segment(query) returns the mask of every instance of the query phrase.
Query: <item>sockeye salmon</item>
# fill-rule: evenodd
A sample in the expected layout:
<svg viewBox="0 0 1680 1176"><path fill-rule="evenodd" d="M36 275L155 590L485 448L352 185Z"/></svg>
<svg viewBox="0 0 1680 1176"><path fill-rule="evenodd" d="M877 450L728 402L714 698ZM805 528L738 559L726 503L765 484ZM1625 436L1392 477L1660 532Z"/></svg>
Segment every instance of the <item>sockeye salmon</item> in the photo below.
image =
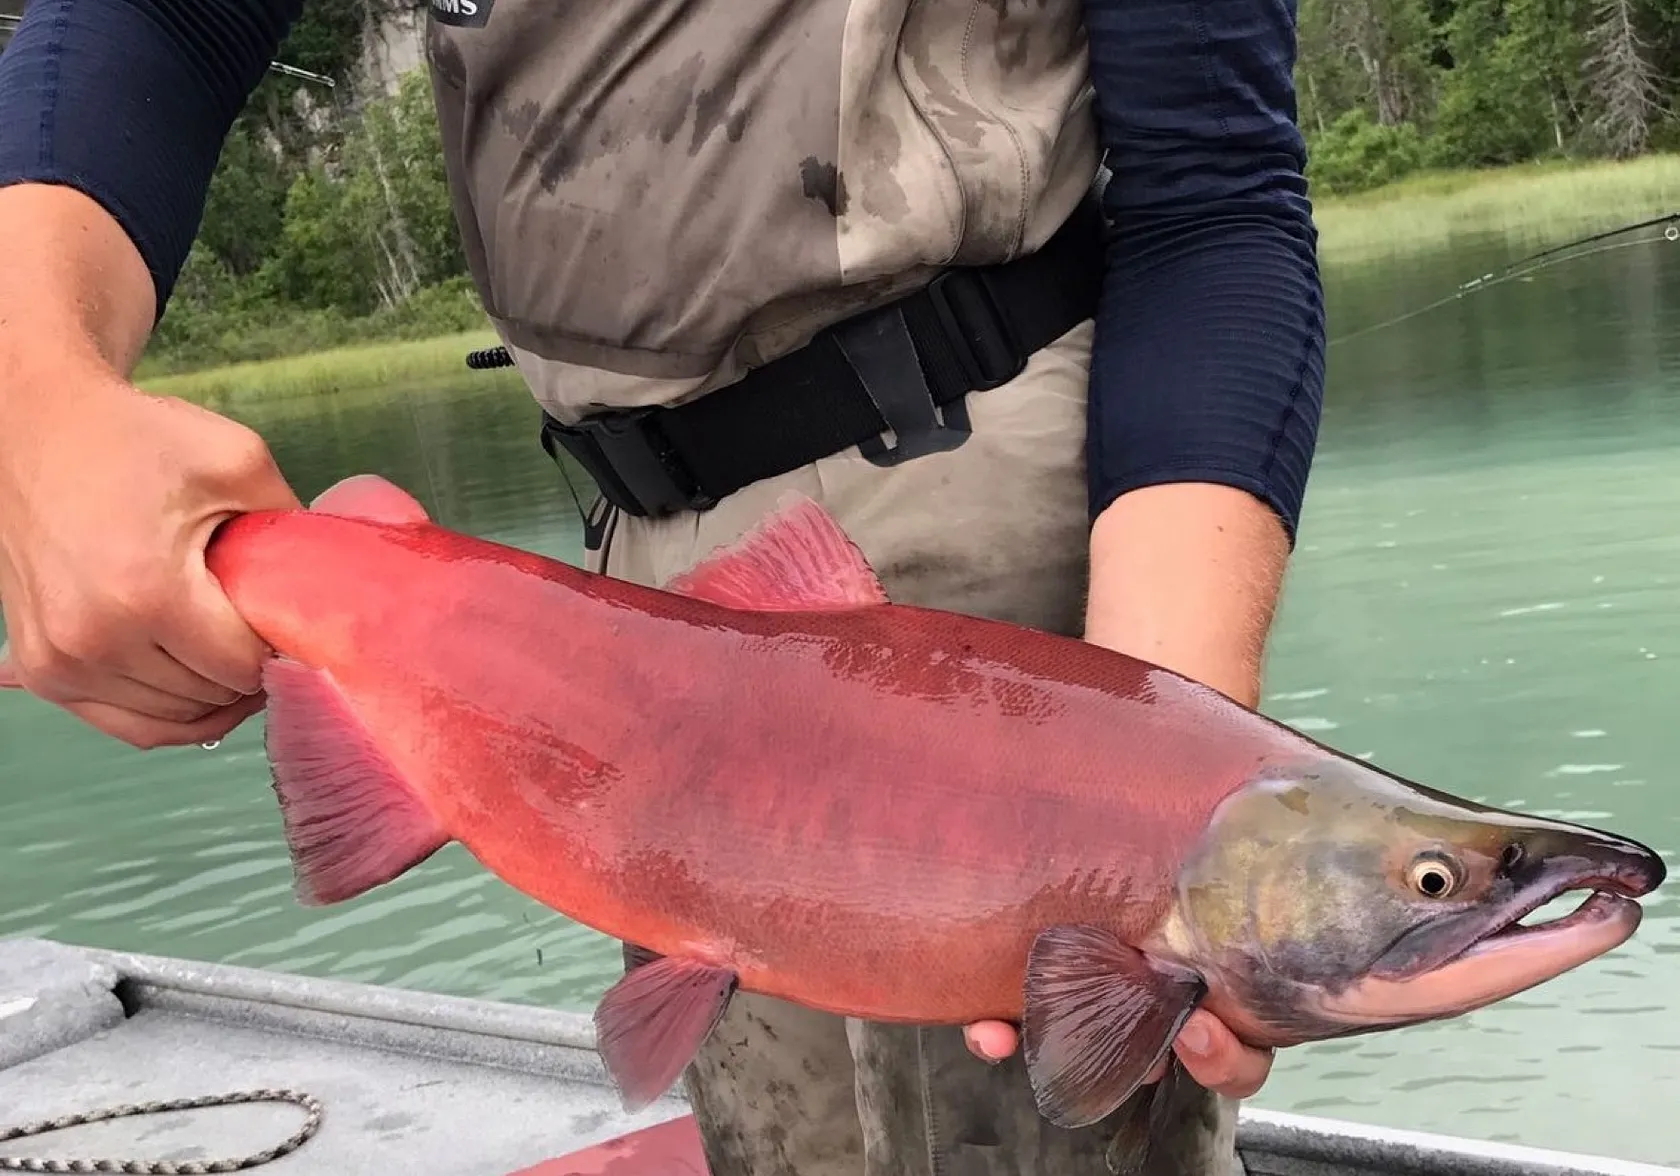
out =
<svg viewBox="0 0 1680 1176"><path fill-rule="evenodd" d="M889 602L862 554L817 504L800 498L660 591L436 527L415 500L381 479L342 481L306 511L243 514L221 526L208 563L241 614L276 652L265 668L267 751L302 902L343 902L397 877L455 839L504 882L571 918L644 951L595 1011L600 1054L627 1107L642 1107L674 1084L739 988L873 1021L956 1025L994 1018L1020 1024L1024 1061L1043 1116L1068 1128L1104 1119L1147 1078L1198 1004L1255 1047L1278 1047L1454 1016L1512 995L1613 949L1636 931L1644 896L1666 877L1662 858L1626 837L1459 800L1341 754L1179 675L1102 647L999 622ZM1528 928L1519 921L1572 889L1592 892L1571 916Z"/></svg>

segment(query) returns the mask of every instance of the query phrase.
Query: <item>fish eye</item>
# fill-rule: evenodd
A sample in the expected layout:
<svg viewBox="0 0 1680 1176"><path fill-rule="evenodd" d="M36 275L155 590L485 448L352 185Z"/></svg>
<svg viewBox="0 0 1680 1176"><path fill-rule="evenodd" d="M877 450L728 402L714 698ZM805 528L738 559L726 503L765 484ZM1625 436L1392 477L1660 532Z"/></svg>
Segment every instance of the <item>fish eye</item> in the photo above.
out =
<svg viewBox="0 0 1680 1176"><path fill-rule="evenodd" d="M1412 863L1408 871L1408 881L1412 888L1425 897L1436 899L1448 897L1457 889L1460 883L1459 873L1449 860L1437 854L1431 853L1420 856Z"/></svg>

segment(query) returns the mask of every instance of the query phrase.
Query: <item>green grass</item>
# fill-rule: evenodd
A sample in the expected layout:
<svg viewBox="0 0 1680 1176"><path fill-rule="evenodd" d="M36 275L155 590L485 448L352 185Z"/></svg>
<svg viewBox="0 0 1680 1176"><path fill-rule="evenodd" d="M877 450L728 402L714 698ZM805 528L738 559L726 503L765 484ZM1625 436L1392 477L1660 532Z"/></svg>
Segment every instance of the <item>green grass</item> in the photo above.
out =
<svg viewBox="0 0 1680 1176"><path fill-rule="evenodd" d="M1659 153L1623 163L1551 161L1497 169L1422 173L1361 194L1315 200L1315 219L1320 231L1321 260L1326 267L1441 251L1466 238L1504 237L1518 247L1536 248L1680 209L1680 155Z"/></svg>
<svg viewBox="0 0 1680 1176"><path fill-rule="evenodd" d="M261 399L264 413L284 412L290 406L313 412L312 401L323 394L349 391L387 393L442 378L468 376L465 360L468 351L495 345L499 341L492 331L474 331L421 340L362 344L286 357L235 364L198 372L142 378L137 383L147 391L188 400L222 413ZM499 375L517 380L510 368L478 375L478 379Z"/></svg>
<svg viewBox="0 0 1680 1176"><path fill-rule="evenodd" d="M420 291L396 306L380 308L356 317L334 309L293 307L236 286L207 306L202 291L195 300L177 297L166 314L139 369L139 379L148 380L164 376L364 346L375 343L422 342L446 336L489 331L490 323L469 278L461 275Z"/></svg>
<svg viewBox="0 0 1680 1176"><path fill-rule="evenodd" d="M1520 247L1538 248L1680 208L1680 155L1664 153L1624 163L1545 162L1498 169L1424 173L1364 193L1315 201L1322 262L1328 268L1440 251L1467 237L1504 236ZM465 352L497 342L492 331L478 330L391 342L371 342L172 375L142 376L142 388L191 400L221 412L260 397L265 412L282 411L327 392L358 391L383 394L417 383L465 376ZM487 386L496 386L518 377L507 369L479 376Z"/></svg>

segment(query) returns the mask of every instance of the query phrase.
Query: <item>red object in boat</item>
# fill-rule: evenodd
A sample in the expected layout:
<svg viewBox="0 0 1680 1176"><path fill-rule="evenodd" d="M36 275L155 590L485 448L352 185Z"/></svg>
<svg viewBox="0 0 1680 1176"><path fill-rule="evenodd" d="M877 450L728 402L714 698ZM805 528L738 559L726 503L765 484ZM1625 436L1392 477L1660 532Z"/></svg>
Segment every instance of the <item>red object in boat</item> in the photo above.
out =
<svg viewBox="0 0 1680 1176"><path fill-rule="evenodd" d="M710 1176L703 1154L701 1138L692 1115L685 1115L656 1126L639 1130L565 1156L545 1161L509 1176Z"/></svg>

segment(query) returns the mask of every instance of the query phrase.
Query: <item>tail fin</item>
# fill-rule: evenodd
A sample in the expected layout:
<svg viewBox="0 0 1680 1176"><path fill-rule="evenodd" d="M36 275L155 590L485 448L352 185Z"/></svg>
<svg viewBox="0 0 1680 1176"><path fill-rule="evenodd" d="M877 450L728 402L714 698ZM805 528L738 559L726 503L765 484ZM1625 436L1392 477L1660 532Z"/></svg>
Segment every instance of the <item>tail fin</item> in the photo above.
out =
<svg viewBox="0 0 1680 1176"><path fill-rule="evenodd" d="M423 505L409 493L385 479L373 474L360 474L343 479L318 495L308 507L312 511L401 525L429 522L429 517Z"/></svg>
<svg viewBox="0 0 1680 1176"><path fill-rule="evenodd" d="M425 803L390 763L327 674L279 656L264 664L264 686L267 696L266 746L295 872L298 899L306 905L325 905L353 898L398 877L442 848L451 839Z"/></svg>

